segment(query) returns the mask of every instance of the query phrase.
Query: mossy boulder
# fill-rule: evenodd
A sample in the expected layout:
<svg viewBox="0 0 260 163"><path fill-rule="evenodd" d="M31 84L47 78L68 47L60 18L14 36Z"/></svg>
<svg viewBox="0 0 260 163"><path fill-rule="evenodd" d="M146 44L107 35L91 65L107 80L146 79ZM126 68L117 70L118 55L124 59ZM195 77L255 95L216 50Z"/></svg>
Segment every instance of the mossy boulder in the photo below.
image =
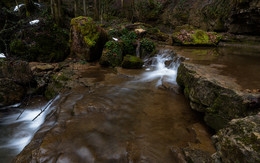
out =
<svg viewBox="0 0 260 163"><path fill-rule="evenodd" d="M218 45L218 44L221 39L221 35L219 35L215 32L207 32L202 30L190 28L186 28L182 29L178 29L178 31L173 33L172 36L173 40L173 44L191 46L214 46Z"/></svg>
<svg viewBox="0 0 260 163"><path fill-rule="evenodd" d="M221 130L215 135L213 137L213 142L216 146L217 152L214 157L217 159L216 162L220 160L223 162L247 162L251 163L260 162L260 113L257 113L259 114L238 119L233 119L227 126L227 127Z"/></svg>
<svg viewBox="0 0 260 163"><path fill-rule="evenodd" d="M119 66L121 63L123 59L122 44L120 42L116 41L108 41L105 45L105 47L102 53L102 55L99 62L102 66L113 66L111 67Z"/></svg>
<svg viewBox="0 0 260 163"><path fill-rule="evenodd" d="M132 69L138 69L142 68L142 67L144 63L140 58L134 56L128 55L126 55L123 60L122 65L123 68Z"/></svg>
<svg viewBox="0 0 260 163"><path fill-rule="evenodd" d="M101 27L97 26L95 22L89 17L85 17L81 16L79 17L74 18L71 20L70 39L70 43L71 55L75 57L89 61L93 61L97 60L101 57L102 51L104 46L107 41L107 35L106 33Z"/></svg>

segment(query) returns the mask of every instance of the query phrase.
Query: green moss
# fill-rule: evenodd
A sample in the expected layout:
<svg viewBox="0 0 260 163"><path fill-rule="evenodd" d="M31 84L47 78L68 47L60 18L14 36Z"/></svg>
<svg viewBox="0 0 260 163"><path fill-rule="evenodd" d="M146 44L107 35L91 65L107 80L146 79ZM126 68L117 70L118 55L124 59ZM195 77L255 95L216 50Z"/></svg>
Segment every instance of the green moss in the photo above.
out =
<svg viewBox="0 0 260 163"><path fill-rule="evenodd" d="M135 69L142 68L142 66L144 62L139 58L134 56L128 55L126 55L123 60L122 65L123 68Z"/></svg>
<svg viewBox="0 0 260 163"><path fill-rule="evenodd" d="M151 41L145 38L144 38L140 41L141 47L142 48L143 48L148 52L153 52L151 51L155 50L155 44Z"/></svg>
<svg viewBox="0 0 260 163"><path fill-rule="evenodd" d="M105 45L105 47L102 53L102 55L99 63L104 66L113 66L111 67L119 66L121 64L123 57L122 50L122 46L119 42L115 41L108 41Z"/></svg>
<svg viewBox="0 0 260 163"><path fill-rule="evenodd" d="M222 36L217 34L218 33L212 32L208 32L201 30L185 30L185 29L178 32L173 33L172 37L175 44L177 43L181 45L195 45L212 46L216 46L219 42L220 41Z"/></svg>
<svg viewBox="0 0 260 163"><path fill-rule="evenodd" d="M92 19L93 18L81 16L80 17L74 18L71 21L71 25L76 27L77 30L79 30L84 38L85 43L90 47L96 46L95 45L96 43L99 38L99 35L98 28L96 24Z"/></svg>
<svg viewBox="0 0 260 163"><path fill-rule="evenodd" d="M193 44L208 44L209 42L209 37L205 31L200 30L196 30L195 32L196 33L192 35L193 39Z"/></svg>
<svg viewBox="0 0 260 163"><path fill-rule="evenodd" d="M47 99L49 100L55 97L57 93L55 90L49 87L48 87L44 94Z"/></svg>

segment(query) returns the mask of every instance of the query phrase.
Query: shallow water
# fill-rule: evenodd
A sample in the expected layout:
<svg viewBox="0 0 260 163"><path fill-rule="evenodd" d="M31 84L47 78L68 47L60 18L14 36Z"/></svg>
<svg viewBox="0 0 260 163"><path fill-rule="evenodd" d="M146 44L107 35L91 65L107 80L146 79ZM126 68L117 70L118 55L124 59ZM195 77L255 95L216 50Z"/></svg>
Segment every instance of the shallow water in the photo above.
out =
<svg viewBox="0 0 260 163"><path fill-rule="evenodd" d="M219 69L221 75L225 75L234 78L239 85L244 89L260 89L260 46L256 47L216 47L218 48L212 47L173 47L177 54L181 55L189 59L188 63L189 62L206 65Z"/></svg>
<svg viewBox="0 0 260 163"><path fill-rule="evenodd" d="M165 81L175 85L178 63L178 59L170 50L161 50L159 56L155 57L143 70L131 70L119 69L117 74L110 71L103 70L94 66L87 71L81 74L81 78L87 78L96 83L94 90L87 87L80 87L72 89L69 93L62 95L58 103L50 107L59 111L56 124L48 133L44 138L40 147L36 150L38 153L34 159L44 161L56 160L62 162L112 162L116 161L127 162L175 162L182 159L177 157L175 151L180 148L188 147L188 148L204 150L211 154L215 153L215 150L210 139L211 135L203 123L201 115L191 110L187 101L184 96L166 89L162 89L161 84ZM47 113L37 120L41 121L33 127L33 132L23 134L24 131L30 130L31 122L32 118L35 117L44 104L39 102L36 107L31 107L34 109L27 109L28 113L24 114L19 123L14 120L19 113L11 113L3 117L1 126L11 129L4 132L12 137L1 135L1 140L8 142L5 147L0 151L3 161L8 161L14 157L15 151L11 155L6 157L6 149L12 152L12 141L16 143L22 143L24 147L38 128ZM21 149L15 148L17 154ZM22 139L18 139L17 136L22 136ZM20 125L27 126L23 129ZM23 138L27 139L22 142Z"/></svg>

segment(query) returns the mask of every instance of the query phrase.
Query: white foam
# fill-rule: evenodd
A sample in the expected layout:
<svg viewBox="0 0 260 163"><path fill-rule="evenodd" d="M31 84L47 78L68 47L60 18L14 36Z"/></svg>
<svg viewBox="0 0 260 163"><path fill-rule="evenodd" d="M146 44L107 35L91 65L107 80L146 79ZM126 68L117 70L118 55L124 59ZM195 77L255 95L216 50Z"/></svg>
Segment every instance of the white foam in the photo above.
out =
<svg viewBox="0 0 260 163"><path fill-rule="evenodd" d="M176 84L176 80L178 64L179 64L178 62L174 62L174 60L175 58L166 53L164 54L159 54L153 59L153 63L151 66L151 68L147 68L146 71L149 71L143 74L142 77L141 81L147 82L157 80L157 82L156 86L158 86L162 84L162 79L168 80L166 81L169 82ZM172 62L170 63L172 64L166 65L166 61Z"/></svg>
<svg viewBox="0 0 260 163"><path fill-rule="evenodd" d="M0 53L0 58L6 58L6 57L4 53Z"/></svg>
<svg viewBox="0 0 260 163"><path fill-rule="evenodd" d="M20 9L23 5L24 7L24 4L19 4L19 5L15 6L14 10L13 11L17 12L18 10L18 6L19 6Z"/></svg>
<svg viewBox="0 0 260 163"><path fill-rule="evenodd" d="M36 20L30 21L29 24L32 25L36 24L40 22L37 18Z"/></svg>

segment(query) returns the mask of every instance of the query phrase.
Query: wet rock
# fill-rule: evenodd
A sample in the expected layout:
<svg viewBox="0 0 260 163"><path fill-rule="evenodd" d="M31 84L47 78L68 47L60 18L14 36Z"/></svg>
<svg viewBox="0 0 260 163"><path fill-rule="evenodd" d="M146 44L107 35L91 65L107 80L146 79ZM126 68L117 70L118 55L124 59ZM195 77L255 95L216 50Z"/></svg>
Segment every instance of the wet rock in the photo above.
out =
<svg viewBox="0 0 260 163"><path fill-rule="evenodd" d="M89 17L85 17L81 16L71 20L70 47L72 56L75 56L81 59L89 61L94 61L100 58L102 53L103 48L107 40L107 35L106 33L101 27L97 26L95 22Z"/></svg>
<svg viewBox="0 0 260 163"><path fill-rule="evenodd" d="M25 94L25 89L20 85L16 83L12 80L7 78L1 78L0 81L0 106L5 106L13 104L20 102L23 98Z"/></svg>
<svg viewBox="0 0 260 163"><path fill-rule="evenodd" d="M211 157L210 153L200 150L196 149L184 148L183 150L185 159L187 162L198 163L210 163L214 160Z"/></svg>
<svg viewBox="0 0 260 163"><path fill-rule="evenodd" d="M216 147L217 151L217 152L214 157L219 158L220 158L222 162L258 162L260 161L260 112L256 115L238 119L234 119L230 122L226 128L220 130L217 134L213 136L213 141Z"/></svg>
<svg viewBox="0 0 260 163"><path fill-rule="evenodd" d="M177 94L180 94L180 88L177 84L170 82L172 81L167 80L166 76L165 78L164 76L162 80L162 84L161 88L166 89L172 91Z"/></svg>
<svg viewBox="0 0 260 163"><path fill-rule="evenodd" d="M192 109L205 113L204 119L207 125L216 130L218 130L226 126L229 121L235 118L242 117L252 114L256 113L259 109L259 100L260 94L249 93L245 93L241 91L241 87L231 78L226 76L219 75L219 72L215 69L208 66L198 65L190 63L182 63L178 69L177 82L182 88L186 97L190 100L190 105Z"/></svg>
<svg viewBox="0 0 260 163"><path fill-rule="evenodd" d="M1 79L0 86L1 84L0 93L0 105L3 106L14 104L21 101L26 94L26 90L30 88L31 84L32 86L34 82L33 76L30 70L28 62L20 61L2 61L0 64L0 81Z"/></svg>
<svg viewBox="0 0 260 163"><path fill-rule="evenodd" d="M216 46L219 42L221 38L221 36L214 32L208 32L201 30L195 29L192 27L188 26L184 26L182 30L181 28L183 27L178 27L181 29L178 29L179 31L173 33L172 36L173 40L173 44L185 45L208 46Z"/></svg>
<svg viewBox="0 0 260 163"><path fill-rule="evenodd" d="M142 67L144 63L140 58L134 56L128 55L126 55L123 60L122 65L123 68L134 69L138 69L142 68Z"/></svg>

